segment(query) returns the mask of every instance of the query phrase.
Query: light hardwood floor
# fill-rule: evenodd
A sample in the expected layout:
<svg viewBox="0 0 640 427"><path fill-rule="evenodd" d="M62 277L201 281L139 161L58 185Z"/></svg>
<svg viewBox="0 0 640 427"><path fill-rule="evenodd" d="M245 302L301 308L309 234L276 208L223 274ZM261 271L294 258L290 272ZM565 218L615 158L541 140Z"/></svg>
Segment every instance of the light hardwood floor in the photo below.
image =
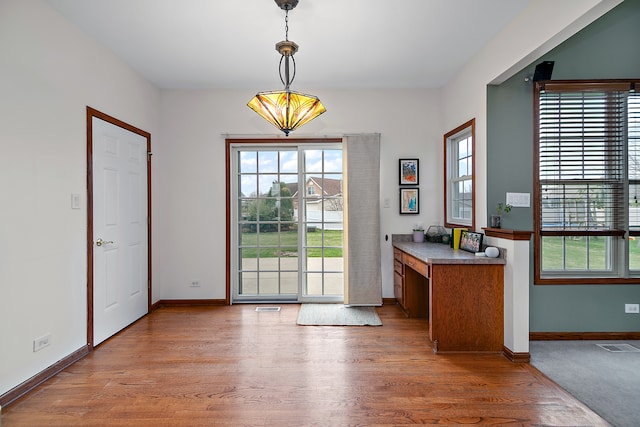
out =
<svg viewBox="0 0 640 427"><path fill-rule="evenodd" d="M43 426L270 426L351 426L429 424L447 425L466 424L582 426L603 426L607 423L528 364L513 363L497 354L433 354L427 336L428 325L425 319L406 319L397 306L387 305L378 309L383 327L358 327L296 326L299 305L283 305L280 312L255 312L255 305L236 305L228 307L161 308L97 347L94 352L3 411L2 427Z"/></svg>

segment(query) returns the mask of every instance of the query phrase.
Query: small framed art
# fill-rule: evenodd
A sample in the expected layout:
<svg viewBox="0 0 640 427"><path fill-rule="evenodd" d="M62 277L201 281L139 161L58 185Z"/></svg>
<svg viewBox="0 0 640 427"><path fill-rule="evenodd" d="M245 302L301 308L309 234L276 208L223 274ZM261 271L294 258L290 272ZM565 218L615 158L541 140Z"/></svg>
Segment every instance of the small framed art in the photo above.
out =
<svg viewBox="0 0 640 427"><path fill-rule="evenodd" d="M399 185L419 185L419 159L399 159Z"/></svg>
<svg viewBox="0 0 640 427"><path fill-rule="evenodd" d="M460 244L459 248L466 251L475 253L480 251L482 247L483 234L469 231L463 230L460 237Z"/></svg>
<svg viewBox="0 0 640 427"><path fill-rule="evenodd" d="M419 214L419 188L400 188L400 214Z"/></svg>

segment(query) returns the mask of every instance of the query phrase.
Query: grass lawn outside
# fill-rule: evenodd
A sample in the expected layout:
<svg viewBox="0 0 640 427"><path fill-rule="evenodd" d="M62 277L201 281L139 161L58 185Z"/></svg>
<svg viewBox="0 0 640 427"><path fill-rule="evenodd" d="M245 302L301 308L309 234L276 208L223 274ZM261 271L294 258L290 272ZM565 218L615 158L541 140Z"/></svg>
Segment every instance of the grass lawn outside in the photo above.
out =
<svg viewBox="0 0 640 427"><path fill-rule="evenodd" d="M247 233L242 233L241 240L241 248L242 258L255 258L259 250L259 256L262 258L285 256L298 256L298 231L292 231ZM306 233L307 257L342 257L343 235L343 230L328 230L317 229Z"/></svg>
<svg viewBox="0 0 640 427"><path fill-rule="evenodd" d="M610 237L543 237L543 251L542 266L545 271L554 270L587 270L592 271L605 270L609 268L606 254L608 245L613 244ZM629 240L629 268L632 270L640 270L640 240Z"/></svg>

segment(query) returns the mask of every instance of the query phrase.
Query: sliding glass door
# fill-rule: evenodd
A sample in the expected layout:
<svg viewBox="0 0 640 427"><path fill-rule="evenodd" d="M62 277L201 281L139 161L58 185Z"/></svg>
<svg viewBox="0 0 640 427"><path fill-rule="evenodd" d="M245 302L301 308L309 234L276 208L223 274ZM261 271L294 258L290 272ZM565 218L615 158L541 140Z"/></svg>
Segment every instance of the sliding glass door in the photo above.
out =
<svg viewBox="0 0 640 427"><path fill-rule="evenodd" d="M243 143L231 144L231 170L232 259L232 302L306 301L342 301L344 291L342 165L342 146L336 143L306 143L278 145L267 143L251 144Z"/></svg>

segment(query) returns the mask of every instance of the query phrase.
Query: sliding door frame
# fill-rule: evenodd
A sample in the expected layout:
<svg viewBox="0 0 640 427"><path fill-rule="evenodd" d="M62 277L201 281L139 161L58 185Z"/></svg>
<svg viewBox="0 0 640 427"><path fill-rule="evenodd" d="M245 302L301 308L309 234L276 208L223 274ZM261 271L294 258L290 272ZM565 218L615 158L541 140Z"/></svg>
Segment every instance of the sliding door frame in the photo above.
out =
<svg viewBox="0 0 640 427"><path fill-rule="evenodd" d="M340 143L344 142L342 138L261 138L250 139L238 138L240 139L226 138L225 143L226 195L226 260L225 264L226 276L226 292L225 301L226 305L231 305L232 301L232 274L236 273L233 269L233 264L232 259L233 253L232 242L233 222L231 205L235 200L232 194L232 179L236 179L232 174L233 169L231 164L234 145L235 147L243 144L250 145L259 145L263 144L266 149L269 145L278 146L284 146L288 145L297 146L306 144L313 145L321 144Z"/></svg>

